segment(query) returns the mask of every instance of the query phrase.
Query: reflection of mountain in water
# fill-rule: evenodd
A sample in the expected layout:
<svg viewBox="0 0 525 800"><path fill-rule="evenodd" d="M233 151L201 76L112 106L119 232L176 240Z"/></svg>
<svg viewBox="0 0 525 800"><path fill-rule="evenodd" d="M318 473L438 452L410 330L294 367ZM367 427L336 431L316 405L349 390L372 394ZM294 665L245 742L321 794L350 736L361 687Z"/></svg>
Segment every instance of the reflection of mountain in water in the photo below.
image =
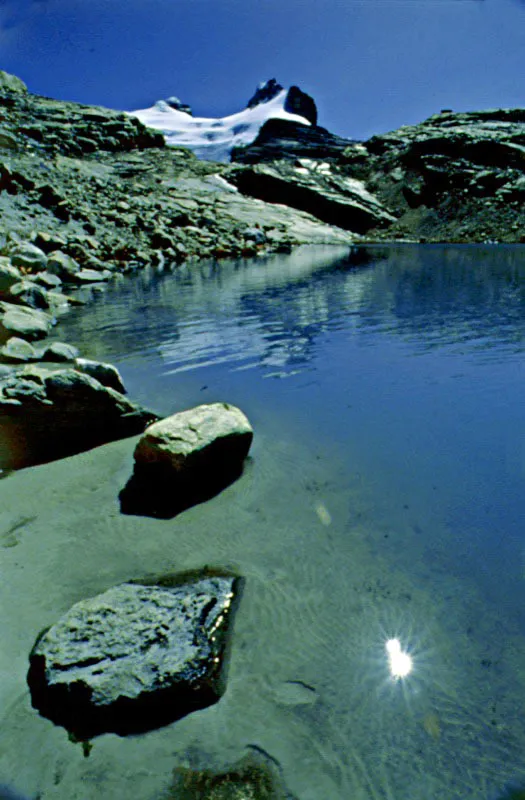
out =
<svg viewBox="0 0 525 800"><path fill-rule="evenodd" d="M523 248L397 246L362 248L303 248L288 256L272 256L255 261L213 262L184 266L171 273L148 272L120 287L93 306L92 313L64 321L70 336L97 358L161 358L170 372L192 369L211 364L227 363L240 369L258 365L280 374L304 369L312 361L324 332L343 328L366 340L370 334L400 335L416 341L419 348L457 344L482 349L488 331L492 342L520 348L524 333L525 255Z"/></svg>
<svg viewBox="0 0 525 800"><path fill-rule="evenodd" d="M174 348L170 340L161 347L164 361L175 365L171 371L181 371L211 363L236 362L237 369L260 365L280 373L304 369L313 356L319 335L332 327L338 326L359 302L364 287L371 276L367 271L355 272L355 267L377 261L381 256L371 256L360 250L334 252L333 247L324 252L310 248L285 257L272 257L260 263L222 264L199 271L178 272L174 277L177 283L181 278L187 290L191 287L184 310L186 321L182 324L192 336L180 337ZM353 274L352 282L346 279ZM220 323L210 325L210 320Z"/></svg>

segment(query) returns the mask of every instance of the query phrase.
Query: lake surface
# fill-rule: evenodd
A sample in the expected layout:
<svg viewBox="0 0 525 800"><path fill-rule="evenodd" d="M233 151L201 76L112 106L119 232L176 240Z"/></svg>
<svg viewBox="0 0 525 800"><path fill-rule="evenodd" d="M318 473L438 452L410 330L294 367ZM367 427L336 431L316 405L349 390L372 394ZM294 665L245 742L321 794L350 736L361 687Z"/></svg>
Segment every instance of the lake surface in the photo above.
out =
<svg viewBox="0 0 525 800"><path fill-rule="evenodd" d="M169 522L115 519L115 527L104 532L105 561L121 558L127 532L138 549L147 523L148 537L169 536L175 563L233 565L248 577L236 622L227 694L216 706L143 738L157 764L191 763L193 748L218 764L241 756L247 747L265 751L279 764L283 778L298 800L495 800L511 782L525 783L525 248L496 246L405 246L358 248L303 248L290 255L146 271L98 293L91 304L62 318L55 337L78 345L84 355L117 364L131 396L164 415L203 402L225 400L241 407L255 426L254 448L245 475L225 493ZM115 783L116 764L139 762L138 747L106 735L98 747L106 759L94 791L97 751L60 786L39 775L41 797L123 797L125 783ZM385 644L394 638L413 666L404 678L392 678L393 656ZM137 798L159 797L143 775L144 785L134 776ZM112 553L112 530L119 541Z"/></svg>

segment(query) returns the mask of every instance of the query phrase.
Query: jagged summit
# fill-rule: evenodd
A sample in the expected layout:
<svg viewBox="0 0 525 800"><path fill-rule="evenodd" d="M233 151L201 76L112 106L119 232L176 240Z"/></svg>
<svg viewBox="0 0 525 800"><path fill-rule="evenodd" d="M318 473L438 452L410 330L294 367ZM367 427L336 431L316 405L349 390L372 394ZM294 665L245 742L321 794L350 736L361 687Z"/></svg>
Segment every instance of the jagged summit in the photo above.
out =
<svg viewBox="0 0 525 800"><path fill-rule="evenodd" d="M303 117L313 125L317 125L317 108L315 102L311 96L305 93L298 87L294 85L287 92L283 106L286 112ZM277 82L275 78L269 80L258 85L256 91L247 104L247 108L250 109L260 104L268 102L284 91L284 87Z"/></svg>
<svg viewBox="0 0 525 800"><path fill-rule="evenodd" d="M252 108L259 104L267 102L283 91L284 87L277 82L275 78L272 78L265 82L260 83L257 87L256 91L247 104L247 108Z"/></svg>
<svg viewBox="0 0 525 800"><path fill-rule="evenodd" d="M273 78L258 85L255 93L244 110L222 118L193 117L190 106L184 104L176 97L158 101L152 107L129 112L148 126L162 132L168 145L188 147L200 158L217 161L228 161L233 148L244 147L255 141L262 126L270 119L286 120L300 126L315 126L317 122L317 110L314 100L295 85L286 90Z"/></svg>

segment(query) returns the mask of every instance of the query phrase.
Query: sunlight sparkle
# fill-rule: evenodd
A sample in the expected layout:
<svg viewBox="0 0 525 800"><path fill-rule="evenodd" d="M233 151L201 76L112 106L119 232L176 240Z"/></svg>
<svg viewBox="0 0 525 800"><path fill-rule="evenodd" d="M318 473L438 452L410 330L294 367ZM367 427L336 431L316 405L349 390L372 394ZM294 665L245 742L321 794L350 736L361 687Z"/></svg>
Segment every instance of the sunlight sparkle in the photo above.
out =
<svg viewBox="0 0 525 800"><path fill-rule="evenodd" d="M398 639L394 638L388 640L385 645L388 655L389 668L393 679L396 680L404 678L412 671L413 663L411 656L406 652L401 649L401 645Z"/></svg>

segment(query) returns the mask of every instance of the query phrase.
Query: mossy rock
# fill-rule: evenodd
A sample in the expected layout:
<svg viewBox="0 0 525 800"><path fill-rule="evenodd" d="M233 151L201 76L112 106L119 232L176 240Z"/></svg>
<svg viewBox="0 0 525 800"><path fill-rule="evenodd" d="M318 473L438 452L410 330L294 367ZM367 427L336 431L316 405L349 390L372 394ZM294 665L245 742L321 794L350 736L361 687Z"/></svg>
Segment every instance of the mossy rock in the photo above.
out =
<svg viewBox="0 0 525 800"><path fill-rule="evenodd" d="M294 800L293 796L287 791L282 782L276 766L272 761L257 754L249 754L224 772L215 772L211 770L196 770L181 768L176 769L173 774L173 782L163 800Z"/></svg>
<svg viewBox="0 0 525 800"><path fill-rule="evenodd" d="M27 86L20 78L4 71L0 70L0 92L7 90L13 92L27 92Z"/></svg>

